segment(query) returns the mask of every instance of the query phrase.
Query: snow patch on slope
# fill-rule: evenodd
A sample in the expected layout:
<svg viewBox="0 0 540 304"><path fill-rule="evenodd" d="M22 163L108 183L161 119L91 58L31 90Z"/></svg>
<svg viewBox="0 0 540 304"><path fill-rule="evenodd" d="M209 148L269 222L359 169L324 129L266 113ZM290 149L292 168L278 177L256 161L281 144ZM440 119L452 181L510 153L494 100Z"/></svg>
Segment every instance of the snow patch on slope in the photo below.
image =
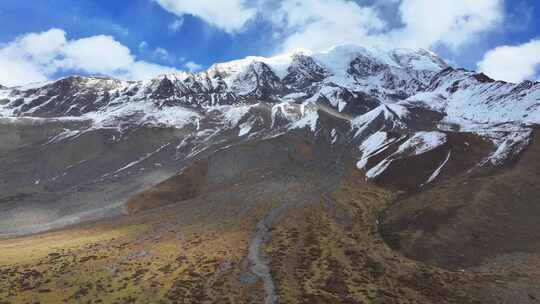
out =
<svg viewBox="0 0 540 304"><path fill-rule="evenodd" d="M137 160L129 163L122 167L117 170L113 173L111 174L115 175L124 171L130 168L139 164L153 156L162 151L162 150L170 145L170 143L168 143L161 146L156 150L148 153Z"/></svg>
<svg viewBox="0 0 540 304"><path fill-rule="evenodd" d="M434 181L440 174L445 165L447 164L450 159L451 155L451 151L449 151L447 156L446 158L440 165L432 174L428 179L422 186L424 186Z"/></svg>
<svg viewBox="0 0 540 304"><path fill-rule="evenodd" d="M399 154L405 154L408 156L418 155L423 154L432 150L440 146L446 142L447 137L445 133L435 131L429 132L422 131L416 133L399 147L396 153Z"/></svg>
<svg viewBox="0 0 540 304"><path fill-rule="evenodd" d="M351 121L351 125L352 129L356 129L355 136L359 136L372 125L379 118L383 119L385 123L388 123L389 128L396 128L398 129L406 127L402 120L409 116L409 112L406 107L398 104L389 104L385 105L382 105L366 113L355 118Z"/></svg>
<svg viewBox="0 0 540 304"><path fill-rule="evenodd" d="M531 130L526 130L519 132L514 132L510 134L495 141L496 147L497 145L497 150L488 157L487 161L494 165L501 165L504 161L508 159L514 155L518 154L524 150L528 144L529 144L532 132Z"/></svg>
<svg viewBox="0 0 540 304"><path fill-rule="evenodd" d="M357 163L357 169L363 169L365 168L370 157L374 156L378 152L382 151L386 147L387 147L389 143L393 142L393 140L389 138L387 132L378 131L366 139L359 147L362 154L362 158Z"/></svg>
<svg viewBox="0 0 540 304"><path fill-rule="evenodd" d="M81 117L94 120L94 129L104 129L109 128L122 129L122 125L126 122L126 117L130 123L143 124L147 124L159 126L166 126L178 128L182 128L188 124L194 124L199 119L200 115L196 111L181 107L171 107L164 110L157 107L150 102L129 102L109 107L103 110L87 113Z"/></svg>
<svg viewBox="0 0 540 304"><path fill-rule="evenodd" d="M434 131L432 132L420 132L416 133L398 147L397 151L367 171L366 176L369 180L375 178L382 174L390 165L390 164L396 160L423 154L435 149L446 143L447 137L444 133ZM377 137L372 140L372 143L381 142L382 135L377 135ZM361 161L357 166L361 169L366 168L364 163L368 160Z"/></svg>
<svg viewBox="0 0 540 304"><path fill-rule="evenodd" d="M316 105L311 103L304 103L300 105L300 119L292 123L290 129L298 129L309 128L312 132L316 132L317 124L319 118L318 109Z"/></svg>
<svg viewBox="0 0 540 304"><path fill-rule="evenodd" d="M337 141L339 137L339 135L336 129L334 129L336 128L332 129L330 133L331 139L331 144L334 145Z"/></svg>
<svg viewBox="0 0 540 304"><path fill-rule="evenodd" d="M240 125L239 128L240 128L238 136L241 137L248 134L251 130L253 126L252 122L249 122L249 121Z"/></svg>
<svg viewBox="0 0 540 304"><path fill-rule="evenodd" d="M223 117L224 121L229 127L233 128L237 126L242 118L245 116L254 105L239 105L235 106L225 105L223 106L219 106L209 107L208 110L209 112L214 110L220 112Z"/></svg>

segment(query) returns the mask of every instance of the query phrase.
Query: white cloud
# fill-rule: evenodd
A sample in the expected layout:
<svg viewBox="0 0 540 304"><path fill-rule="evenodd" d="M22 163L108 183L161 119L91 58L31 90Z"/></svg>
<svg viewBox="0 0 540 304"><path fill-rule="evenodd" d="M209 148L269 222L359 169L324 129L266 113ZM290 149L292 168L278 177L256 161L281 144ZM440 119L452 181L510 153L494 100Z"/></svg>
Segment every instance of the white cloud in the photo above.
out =
<svg viewBox="0 0 540 304"><path fill-rule="evenodd" d="M533 40L524 44L513 46L501 46L491 50L486 53L482 61L478 63L478 69L491 77L498 80L503 80L511 82L520 82L527 79L533 79L538 76L536 73L540 67L540 40Z"/></svg>
<svg viewBox="0 0 540 304"><path fill-rule="evenodd" d="M181 18L178 18L169 25L169 29L174 32L178 32L182 27L184 23L184 21L183 17L179 17Z"/></svg>
<svg viewBox="0 0 540 304"><path fill-rule="evenodd" d="M19 38L18 42L10 45L12 48L16 48L25 53L34 60L40 63L48 63L53 60L67 43L64 31L59 29L53 29L42 33L31 33Z"/></svg>
<svg viewBox="0 0 540 304"><path fill-rule="evenodd" d="M203 66L196 63L192 61L189 61L184 64L184 66L191 72L195 72L199 71L203 69Z"/></svg>
<svg viewBox="0 0 540 304"><path fill-rule="evenodd" d="M53 29L40 33L30 33L17 38L9 43L0 45L0 83L9 86L19 85L31 82L36 82L48 80L58 72L71 73L83 72L83 73L104 75L129 79L145 79L153 77L159 74L178 71L173 68L150 63L143 61L138 61L128 48L110 36L99 35L75 40L67 40L65 31L58 29ZM140 47L145 47L142 43Z"/></svg>
<svg viewBox="0 0 540 304"><path fill-rule="evenodd" d="M54 29L41 33L33 33L20 37L9 43L0 46L0 83L7 86L21 84L28 82L35 82L44 81L48 79L47 75L53 72L57 69L54 65L59 53L66 44L65 33L62 30Z"/></svg>
<svg viewBox="0 0 540 304"><path fill-rule="evenodd" d="M124 79L140 80L149 79L158 75L165 74L180 72L178 70L172 67L168 67L143 61L136 61L124 69L117 71L114 76L119 78Z"/></svg>
<svg viewBox="0 0 540 304"><path fill-rule="evenodd" d="M388 0L384 6L386 10L390 9L400 18L399 23L392 26L382 18L380 13L381 5L363 6L356 2L347 0L283 0L270 18L274 24L288 30L289 34L285 39L282 45L282 50L288 50L297 48L320 49L325 49L337 44L353 43L368 46L395 47L416 47L429 48L442 45L454 50L477 39L480 34L491 30L504 20L504 6L502 0L437 0Z"/></svg>
<svg viewBox="0 0 540 304"><path fill-rule="evenodd" d="M384 47L417 47L428 48L443 46L455 50L468 43L474 42L482 34L495 28L504 21L504 0L391 0L379 1L369 5L361 5L361 1L343 0L251 0L249 6L247 0L216 1L212 0L151 0L180 17L186 14L197 16L212 25L231 33L241 31L248 21L254 18L258 14L274 25L275 39L281 39L278 51L287 51L292 49L303 48L318 50L328 48L337 44L357 44L369 46L376 45Z"/></svg>
<svg viewBox="0 0 540 304"><path fill-rule="evenodd" d="M353 43L374 43L375 37L372 32L379 32L385 28L385 23L377 16L377 12L373 9L369 7L361 7L355 2L343 0L284 0L281 4L278 10L273 17L273 21L279 25L286 27L292 33L287 37L283 43L282 48L284 50L303 48L315 50L320 49L325 49L336 44Z"/></svg>
<svg viewBox="0 0 540 304"><path fill-rule="evenodd" d="M391 40L405 46L420 47L429 47L440 44L455 49L473 40L480 34L492 29L504 20L504 4L502 0L440 0L436 1L430 0L402 0L399 9L401 19L405 26L391 33Z"/></svg>
<svg viewBox="0 0 540 304"><path fill-rule="evenodd" d="M206 0L153 0L166 10L178 16L182 16L188 14L201 18L207 23L231 33L240 31L248 21L256 15L256 9L248 7L243 0L228 0L224 1Z"/></svg>
<svg viewBox="0 0 540 304"><path fill-rule="evenodd" d="M25 59L24 57L17 54L12 53L12 50L6 48L0 50L0 84L10 86L33 82L39 82L46 81L48 78L46 73L43 67Z"/></svg>
<svg viewBox="0 0 540 304"><path fill-rule="evenodd" d="M63 54L66 58L59 62L59 67L66 69L80 70L89 72L109 75L132 64L135 60L128 48L116 41L110 36L92 36L94 37L85 38L69 42L63 49Z"/></svg>

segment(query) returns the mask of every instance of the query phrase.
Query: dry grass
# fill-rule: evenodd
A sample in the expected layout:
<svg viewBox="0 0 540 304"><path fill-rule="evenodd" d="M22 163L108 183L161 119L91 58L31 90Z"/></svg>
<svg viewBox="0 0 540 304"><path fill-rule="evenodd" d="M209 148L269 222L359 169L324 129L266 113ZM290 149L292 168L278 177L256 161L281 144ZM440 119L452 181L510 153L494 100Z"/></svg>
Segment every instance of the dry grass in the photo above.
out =
<svg viewBox="0 0 540 304"><path fill-rule="evenodd" d="M289 214L274 231L272 240L266 251L271 258L272 271L277 284L282 303L480 303L481 296L474 293L475 287L483 282L493 280L494 276L487 274L467 274L449 271L417 262L406 258L389 248L379 235L377 220L377 215L394 201L394 194L381 188L363 182L358 173L354 172L331 196L312 203L309 208L294 211L294 216Z"/></svg>
<svg viewBox="0 0 540 304"><path fill-rule="evenodd" d="M260 293L250 291L257 286L242 284L239 279L245 270L244 259L247 254L247 244L258 217L267 212L266 208L255 208L246 218L238 219L193 218L190 222L175 215L185 211L173 206L155 213L121 219L115 224L100 223L24 238L0 241L2 252L0 259L0 303L202 303L206 302L221 303L239 303L250 297L260 301Z"/></svg>

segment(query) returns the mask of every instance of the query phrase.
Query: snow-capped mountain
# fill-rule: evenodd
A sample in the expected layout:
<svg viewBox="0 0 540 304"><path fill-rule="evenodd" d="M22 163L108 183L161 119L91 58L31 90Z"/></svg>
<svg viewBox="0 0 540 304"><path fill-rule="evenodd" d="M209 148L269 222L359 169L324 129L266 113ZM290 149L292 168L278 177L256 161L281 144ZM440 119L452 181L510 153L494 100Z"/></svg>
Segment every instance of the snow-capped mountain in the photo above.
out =
<svg viewBox="0 0 540 304"><path fill-rule="evenodd" d="M134 173L145 175L167 165L172 169L165 176L182 169L189 160L248 141L263 140L291 132L301 134L329 147L349 154L368 179L406 189L423 187L444 177L471 171L484 166L499 165L517 155L528 145L533 125L540 124L540 83L530 82L515 84L492 80L485 75L451 67L433 53L425 50L379 50L350 46L341 46L319 53L305 51L268 58L254 57L214 65L201 73L181 73L165 75L146 81L125 81L101 77L69 77L51 82L10 88L0 87L0 121L3 125L40 127L50 130L25 142L21 134L13 147L2 150L5 155L39 144L43 153L60 149L76 149L61 166L49 159L43 164L47 171L24 163L29 160L17 156L16 163L30 168L19 171L12 169L9 183L0 185L7 195L19 195L9 191L16 186L29 185L32 189L41 186L63 191L84 185L109 182L124 175L131 180ZM43 218L46 228L53 227L56 220L78 221L104 206L82 204L76 208ZM77 145L92 136L99 136L99 144L108 147L86 156ZM85 172L83 178L76 181L61 181L69 178L70 170L83 164L93 167ZM0 227L10 233L10 213L6 211L0 220ZM418 171L406 183L398 179L408 167ZM99 199L116 202L122 200L121 194L115 193ZM138 137L141 130L161 130L159 134ZM475 151L474 157L463 160L470 149ZM33 231L45 229L32 224L28 229ZM1 166L14 166L12 161Z"/></svg>
<svg viewBox="0 0 540 304"><path fill-rule="evenodd" d="M173 106L182 106L194 108L245 103L252 104L263 101L274 103L293 99L300 100L324 101L343 111L346 105L352 108L369 96L373 103L394 102L405 99L428 87L434 74L447 67L445 63L430 53L423 51L394 50L383 55L360 48L339 47L324 53L310 54L301 52L271 58L253 57L227 63L217 64L206 71L199 73L182 73L166 75L144 82L132 82L93 77L70 77L54 82L19 87L2 90L2 99L9 102L4 109L7 115L45 117L80 116L90 112L105 111L113 107L130 103L151 101L156 107ZM370 105L359 105L368 109Z"/></svg>

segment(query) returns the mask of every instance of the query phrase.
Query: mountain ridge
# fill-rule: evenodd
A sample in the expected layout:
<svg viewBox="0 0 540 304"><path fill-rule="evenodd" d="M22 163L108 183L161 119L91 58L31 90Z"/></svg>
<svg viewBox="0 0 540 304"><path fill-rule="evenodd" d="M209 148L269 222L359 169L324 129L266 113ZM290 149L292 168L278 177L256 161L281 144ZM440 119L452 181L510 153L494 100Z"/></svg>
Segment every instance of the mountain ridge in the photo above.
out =
<svg viewBox="0 0 540 304"><path fill-rule="evenodd" d="M525 149L530 135L530 127L540 123L540 92L540 83L527 81L517 84L496 81L483 74L451 67L433 53L421 49L415 50L399 49L384 51L367 49L355 46L339 46L324 52L316 53L304 51L269 58L253 57L214 65L204 72L167 74L147 81L125 81L101 77L85 77L75 76L44 84L0 90L0 117L23 117L50 118L88 121L89 128L59 134L57 140L75 137L93 130L116 129L122 132L142 126L170 127L178 129L195 128L199 134L205 129L204 122L217 119L224 128L237 129L239 137L249 136L256 121L262 121L260 114L253 115L251 110L260 105L270 109L271 124L261 128L271 131L309 128L316 131L321 111L349 121L350 132L361 141L370 138L374 131L396 131L413 137L415 132L472 132L492 142L497 148L485 161L501 162ZM383 147L369 147L372 152ZM418 143L426 140L420 136ZM378 164L385 168L387 163ZM360 155L367 153L360 149ZM403 147L397 151L405 152Z"/></svg>

